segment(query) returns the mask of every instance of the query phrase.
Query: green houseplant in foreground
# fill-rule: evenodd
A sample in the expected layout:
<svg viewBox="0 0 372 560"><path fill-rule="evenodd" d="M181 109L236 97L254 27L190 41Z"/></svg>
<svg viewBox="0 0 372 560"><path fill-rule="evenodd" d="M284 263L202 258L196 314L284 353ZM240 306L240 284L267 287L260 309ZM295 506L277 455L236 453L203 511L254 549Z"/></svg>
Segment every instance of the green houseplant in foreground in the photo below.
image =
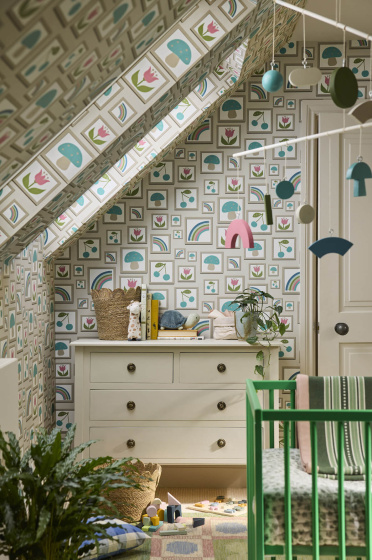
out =
<svg viewBox="0 0 372 560"><path fill-rule="evenodd" d="M247 335L246 342L252 345L257 344L261 344L268 348L268 358L267 363L264 363L264 353L262 350L257 353L256 358L259 363L256 364L254 372L264 378L266 367L270 366L271 348L271 343L279 337L285 334L287 327L280 319L283 308L279 305L273 304L274 298L271 294L255 289L247 288L232 302L231 306L234 306L235 312L239 309L242 313L240 318L236 317L241 323L248 322L251 333ZM260 337L257 333L257 327L260 331ZM281 339L284 344L289 341Z"/></svg>
<svg viewBox="0 0 372 560"><path fill-rule="evenodd" d="M85 552L99 544L95 535L97 531L106 539L106 531L111 525L98 525L87 523L88 519L100 515L117 515L114 506L102 495L106 490L121 487L135 487L141 490L141 486L132 480L137 470L130 458L115 461L108 457L79 460L77 455L92 445L93 441L71 448L75 433L75 426L72 426L67 433L65 440L61 440L61 432L56 428L50 434L41 428L36 435L36 441L23 457L16 436L8 431L7 439L0 430L0 451L2 458L0 465L0 553L8 555L11 560L77 560L78 550L84 540L94 539L94 543L83 548Z"/></svg>

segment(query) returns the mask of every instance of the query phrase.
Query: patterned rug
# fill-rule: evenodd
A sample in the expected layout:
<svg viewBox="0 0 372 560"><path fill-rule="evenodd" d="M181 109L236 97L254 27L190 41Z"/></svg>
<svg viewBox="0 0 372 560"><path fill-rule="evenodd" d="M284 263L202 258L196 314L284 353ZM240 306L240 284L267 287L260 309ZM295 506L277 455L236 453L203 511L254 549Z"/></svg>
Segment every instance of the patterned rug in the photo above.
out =
<svg viewBox="0 0 372 560"><path fill-rule="evenodd" d="M140 547L114 558L120 559L143 560L179 560L185 558L197 560L243 560L247 558L247 522L246 518L207 517L204 526L191 529L187 535L160 537L156 533ZM196 511L195 517L199 516Z"/></svg>

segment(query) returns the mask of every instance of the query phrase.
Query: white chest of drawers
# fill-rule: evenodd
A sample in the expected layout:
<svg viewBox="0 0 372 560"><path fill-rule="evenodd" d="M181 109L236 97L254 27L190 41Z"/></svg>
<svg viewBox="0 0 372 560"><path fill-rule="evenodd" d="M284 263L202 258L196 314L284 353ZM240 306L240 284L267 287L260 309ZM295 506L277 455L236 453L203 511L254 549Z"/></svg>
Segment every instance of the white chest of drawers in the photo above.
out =
<svg viewBox="0 0 372 560"><path fill-rule="evenodd" d="M81 340L71 343L75 350L75 415L77 426L77 444L90 439L100 440L90 448L90 456L110 455L116 458L133 456L147 462L158 462L164 465L244 465L246 452L245 431L245 379L254 377L257 349L244 342L211 340L183 342L171 341L148 341L144 342L104 341L93 339ZM278 346L272 346L271 351L271 364L265 378L273 380L278 379Z"/></svg>

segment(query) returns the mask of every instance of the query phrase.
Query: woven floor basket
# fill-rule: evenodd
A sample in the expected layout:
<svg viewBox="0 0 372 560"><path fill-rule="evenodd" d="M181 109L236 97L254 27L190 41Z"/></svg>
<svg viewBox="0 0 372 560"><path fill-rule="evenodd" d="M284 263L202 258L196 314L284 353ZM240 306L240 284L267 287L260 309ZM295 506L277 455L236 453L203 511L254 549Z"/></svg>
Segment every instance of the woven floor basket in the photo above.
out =
<svg viewBox="0 0 372 560"><path fill-rule="evenodd" d="M127 521L136 522L141 520L143 513L146 513L146 508L154 500L157 487L160 480L162 469L160 464L151 463L145 464L140 461L135 463L139 473L132 478L141 485L142 490L134 488L118 488L108 492L106 496L116 507L120 513L120 518Z"/></svg>
<svg viewBox="0 0 372 560"><path fill-rule="evenodd" d="M106 288L91 291L95 309L98 331L98 337L102 340L126 340L128 336L129 312L127 308L131 301L141 301L141 290L139 286L135 289L131 288L125 292L123 289L116 289L112 291Z"/></svg>

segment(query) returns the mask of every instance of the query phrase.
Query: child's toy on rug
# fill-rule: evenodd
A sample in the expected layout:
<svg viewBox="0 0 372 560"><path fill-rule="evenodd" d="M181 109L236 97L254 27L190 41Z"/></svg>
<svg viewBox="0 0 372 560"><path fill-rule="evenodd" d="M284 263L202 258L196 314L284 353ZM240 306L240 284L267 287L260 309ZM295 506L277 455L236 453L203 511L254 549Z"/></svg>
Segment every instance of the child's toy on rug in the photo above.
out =
<svg viewBox="0 0 372 560"><path fill-rule="evenodd" d="M188 532L186 528L186 525L182 523L166 523L159 532L160 537L161 536L165 536L184 535L188 534Z"/></svg>
<svg viewBox="0 0 372 560"><path fill-rule="evenodd" d="M233 517L237 517L243 515L247 513L247 500L237 500L234 498L229 498L225 501L225 496L217 496L216 501L214 502L210 502L207 500L203 500L192 505L188 505L187 509L208 513L213 513L219 515Z"/></svg>

